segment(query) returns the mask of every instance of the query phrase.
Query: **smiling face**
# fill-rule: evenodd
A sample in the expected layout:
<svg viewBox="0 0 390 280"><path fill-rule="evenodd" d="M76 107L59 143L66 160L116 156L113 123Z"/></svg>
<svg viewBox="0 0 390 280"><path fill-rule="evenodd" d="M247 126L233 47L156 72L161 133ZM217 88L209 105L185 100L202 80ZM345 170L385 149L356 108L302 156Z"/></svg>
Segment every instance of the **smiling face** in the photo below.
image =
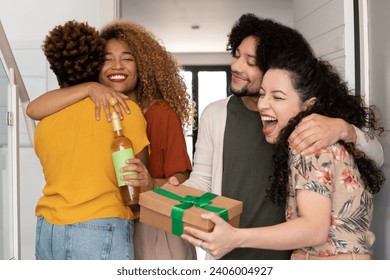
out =
<svg viewBox="0 0 390 280"><path fill-rule="evenodd" d="M135 92L138 77L137 74L137 66L135 58L131 53L126 43L123 42L116 39L110 39L107 43L104 54L104 63L99 75L99 81L103 84L112 88L122 93L129 95Z"/></svg>
<svg viewBox="0 0 390 280"><path fill-rule="evenodd" d="M260 90L260 97L258 101L258 109L259 109L263 125L263 132L268 143L276 143L281 130L286 127L290 119L295 116L300 112L306 110L312 99L302 102L300 98L300 94L294 89L290 75L286 70L276 69L269 69L263 77L263 81Z"/></svg>
<svg viewBox="0 0 390 280"><path fill-rule="evenodd" d="M258 94L262 80L262 73L259 68L256 64L256 53L257 41L254 36L249 36L242 40L242 41L235 52L233 57L233 61L231 62L232 78L230 89L232 93L239 96L246 95L246 94L258 96Z"/></svg>

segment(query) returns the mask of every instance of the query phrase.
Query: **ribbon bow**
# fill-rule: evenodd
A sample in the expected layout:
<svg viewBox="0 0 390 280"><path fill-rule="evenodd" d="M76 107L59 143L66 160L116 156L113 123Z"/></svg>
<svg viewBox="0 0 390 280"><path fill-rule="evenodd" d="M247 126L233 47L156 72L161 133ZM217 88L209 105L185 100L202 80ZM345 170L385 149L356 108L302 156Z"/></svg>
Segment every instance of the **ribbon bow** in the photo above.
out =
<svg viewBox="0 0 390 280"><path fill-rule="evenodd" d="M218 213L225 221L228 221L228 209L222 208L208 205L212 203L212 200L218 195L208 192L207 192L200 196L195 196L189 195L182 197L166 190L161 188L153 189L154 192L164 196L168 198L176 200L182 204L174 205L171 212L172 224L172 233L179 236L183 233L183 227L184 227L182 219L184 214L184 211L194 206L200 208L210 211Z"/></svg>

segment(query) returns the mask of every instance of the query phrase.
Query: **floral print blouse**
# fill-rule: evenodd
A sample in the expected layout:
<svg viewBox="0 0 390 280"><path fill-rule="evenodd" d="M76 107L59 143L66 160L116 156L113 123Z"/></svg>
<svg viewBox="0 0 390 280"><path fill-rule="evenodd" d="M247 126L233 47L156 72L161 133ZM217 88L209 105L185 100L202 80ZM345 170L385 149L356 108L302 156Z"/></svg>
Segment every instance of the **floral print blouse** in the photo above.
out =
<svg viewBox="0 0 390 280"><path fill-rule="evenodd" d="M309 190L325 196L331 199L331 224L327 242L320 246L301 248L310 254L322 256L335 255L341 253L352 253L372 254L371 248L376 236L370 231L373 209L373 196L364 187L364 183L352 157L341 144L335 144L319 150L313 154L308 156L294 155L290 152L289 161L290 170L289 187L289 194L286 211L286 217L287 221L299 217L299 211L296 200L296 190Z"/></svg>

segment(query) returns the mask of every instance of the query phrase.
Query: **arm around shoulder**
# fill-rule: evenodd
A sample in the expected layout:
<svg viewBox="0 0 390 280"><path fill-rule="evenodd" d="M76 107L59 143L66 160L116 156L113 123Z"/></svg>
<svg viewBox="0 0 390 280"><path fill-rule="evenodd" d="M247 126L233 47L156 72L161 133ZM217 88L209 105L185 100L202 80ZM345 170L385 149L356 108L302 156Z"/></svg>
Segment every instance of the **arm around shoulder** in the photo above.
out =
<svg viewBox="0 0 390 280"><path fill-rule="evenodd" d="M79 84L81 85L72 86L53 90L45 93L35 99L29 103L26 109L26 112L29 117L35 120L40 120L47 116L57 112L83 99L88 96L88 88L83 84Z"/></svg>

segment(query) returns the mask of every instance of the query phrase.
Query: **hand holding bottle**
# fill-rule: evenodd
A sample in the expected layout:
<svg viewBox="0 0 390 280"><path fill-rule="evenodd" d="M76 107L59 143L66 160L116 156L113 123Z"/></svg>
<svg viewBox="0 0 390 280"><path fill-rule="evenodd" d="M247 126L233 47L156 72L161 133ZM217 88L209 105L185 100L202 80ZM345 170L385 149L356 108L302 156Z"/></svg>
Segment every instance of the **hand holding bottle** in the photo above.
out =
<svg viewBox="0 0 390 280"><path fill-rule="evenodd" d="M124 171L120 171L126 166L126 160L130 158L134 158L133 147L131 140L124 135L122 129L121 122L119 116L117 112L112 112L112 123L114 134L114 138L112 142L111 147L112 157L117 179L117 184L119 188L123 204L130 207L134 210L138 210L138 201L139 197L140 189L129 186L126 183L122 178L123 175L136 175L136 171L125 171L131 174L123 174ZM127 179L130 180L138 180L135 178L133 179Z"/></svg>
<svg viewBox="0 0 390 280"><path fill-rule="evenodd" d="M126 160L126 165L119 170L126 173L130 172L134 174L125 174L121 176L121 180L125 181L127 185L136 188L142 188L144 192L158 187L158 185L154 179L151 176L148 170L141 160L137 158L130 158Z"/></svg>

